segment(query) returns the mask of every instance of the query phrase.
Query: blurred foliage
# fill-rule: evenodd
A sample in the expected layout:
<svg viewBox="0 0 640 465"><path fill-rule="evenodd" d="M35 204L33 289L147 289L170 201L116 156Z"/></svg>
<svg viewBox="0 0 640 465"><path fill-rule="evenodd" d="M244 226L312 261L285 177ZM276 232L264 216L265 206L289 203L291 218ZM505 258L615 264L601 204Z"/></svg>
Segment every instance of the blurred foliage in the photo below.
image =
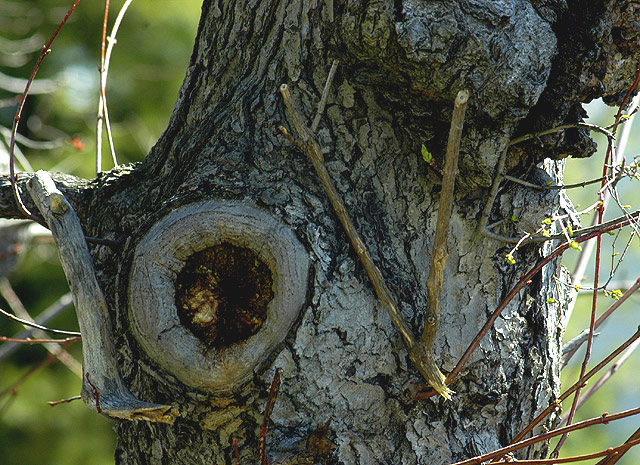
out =
<svg viewBox="0 0 640 465"><path fill-rule="evenodd" d="M601 388L577 411L574 422L600 416L605 412L613 413L637 407L640 396L638 377L640 370L640 360L637 351L622 364L614 376ZM623 250L628 241L632 240L627 254L607 289L624 288L624 284L635 281L640 275L640 245L638 237L631 237L631 229L627 228L618 235L603 235L599 280L601 285L606 282L620 255L613 255ZM562 450L561 457L591 453L621 444L640 426L640 419L636 416L611 423L581 430L570 435ZM640 297L633 296L596 330L600 335L595 338L588 370L598 363L635 332L640 322L637 309L640 302ZM565 174L565 183L570 184L601 176L607 145L607 139L599 134L592 135L598 144L598 152L590 159L568 159ZM567 342L589 327L593 292L580 292L563 340ZM614 122L617 108L607 107L599 100L586 106L590 117L589 122L607 127ZM638 180L624 179L617 185L622 202L631 206L630 212L640 208L640 198L637 194L640 184ZM578 210L585 208L598 200L599 183L587 187L569 190L568 194ZM562 373L563 390L572 386L578 378L586 346L582 346ZM640 151L640 137L633 130L624 154L628 164ZM635 465L640 463L640 447L636 446L619 461L617 465ZM563 256L563 262L571 272L574 268L580 254L572 249ZM597 311L597 317L615 301L599 292ZM605 220L622 215L622 210L611 199L605 215ZM594 261L593 256L586 272L585 284L593 283ZM594 214L581 216L582 225L590 225ZM595 383L614 361L598 375L591 379L585 390ZM571 408L572 397L563 403L563 413ZM579 462L587 465L595 465L598 460ZM640 121L636 119L633 127L638 127Z"/></svg>
<svg viewBox="0 0 640 465"><path fill-rule="evenodd" d="M166 126L190 57L199 17L200 3L194 0L177 2L166 0L136 0L129 8L119 31L111 62L107 87L107 99L119 163L124 163L141 160ZM63 140L65 144L51 151L24 149L33 168L56 169L87 177L95 175L95 135L103 12L103 3L81 2L52 46L52 53L45 58L36 78L50 80L58 87L54 93L43 95L30 95L20 125L20 134L35 140ZM12 59L12 53L0 53L0 72L13 77L25 78L29 76L42 47L73 2L69 0L40 0L16 2L0 2L0 17L9 18L15 14L14 21L0 22L0 38L13 41L35 37L36 48L20 60ZM0 107L0 125L10 128L15 114L15 106ZM112 1L108 33L122 3ZM85 147L78 151L71 143L71 136L77 136ZM5 101L16 95L0 90L0 101ZM1 48L11 51L20 46L21 42L12 42ZM104 151L105 169L110 169L108 152ZM15 18L30 18L20 22Z"/></svg>
<svg viewBox="0 0 640 465"><path fill-rule="evenodd" d="M135 0L129 8L119 30L111 61L107 86L107 98L119 164L141 160L166 127L193 48L201 1ZM98 97L100 49L105 3L84 1L80 3L52 46L52 52L44 60L36 79L54 84L55 92L29 95L19 127L19 133L35 141L57 141L57 147L47 150L34 149L18 144L33 168L65 172L88 178L95 177L95 134ZM4 465L58 464L71 465L95 465L112 464L115 442L111 421L87 409L80 400L50 408L46 403L79 394L82 380L59 362L39 371L9 394L0 397L0 462ZM0 1L0 126L10 129L16 112L16 93L2 88L8 77L22 79L21 90L44 45L72 4L72 0ZM46 240L29 245L18 268L10 277L12 286L28 310L35 316L69 290L52 243ZM0 361L0 392L10 387L23 375L47 359L49 353L41 346L23 346L8 359ZM77 330L77 322L72 309L48 323L52 327ZM19 325L1 318L0 335L13 335L22 329ZM108 35L123 2L111 2ZM103 170L111 169L112 165L105 137L103 148ZM68 349L77 360L81 359L80 343ZM0 144L8 145L8 137L5 130L0 136ZM8 304L0 297L0 306L6 310Z"/></svg>

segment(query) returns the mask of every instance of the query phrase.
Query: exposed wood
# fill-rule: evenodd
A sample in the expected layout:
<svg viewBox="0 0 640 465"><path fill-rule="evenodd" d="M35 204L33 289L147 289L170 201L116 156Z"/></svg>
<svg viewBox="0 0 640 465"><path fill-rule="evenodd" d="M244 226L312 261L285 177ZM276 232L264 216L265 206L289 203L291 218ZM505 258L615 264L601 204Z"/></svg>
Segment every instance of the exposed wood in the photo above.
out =
<svg viewBox="0 0 640 465"><path fill-rule="evenodd" d="M116 418L132 420L146 420L154 422L173 423L177 413L168 405L161 405L138 400L126 387L120 375L116 362L116 354L113 342L112 327L106 302L97 280L90 255L78 217L69 203L55 185L50 175L43 171L38 171L31 179L28 185L28 190L51 231L58 250L59 258L70 286L82 336L83 354L83 385L81 394L85 404L105 415Z"/></svg>
<svg viewBox="0 0 640 465"><path fill-rule="evenodd" d="M306 299L309 262L308 254L290 230L271 216L245 203L229 201L212 200L186 205L176 209L156 223L139 243L134 257L129 286L129 316L137 340L156 363L187 385L218 393L229 393L238 389L254 376L254 371L286 337ZM175 283L176 277L192 254L223 242L254 251L271 268L273 279L273 297L268 307L267 319L257 333L243 341L224 348L205 347L185 326L180 324L175 302Z"/></svg>

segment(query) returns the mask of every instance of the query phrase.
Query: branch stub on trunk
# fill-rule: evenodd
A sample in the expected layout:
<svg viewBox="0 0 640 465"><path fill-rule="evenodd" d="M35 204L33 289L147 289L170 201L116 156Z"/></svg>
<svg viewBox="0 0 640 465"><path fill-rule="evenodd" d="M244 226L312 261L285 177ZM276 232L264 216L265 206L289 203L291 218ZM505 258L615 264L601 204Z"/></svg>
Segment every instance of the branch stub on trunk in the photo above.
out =
<svg viewBox="0 0 640 465"><path fill-rule="evenodd" d="M154 362L189 386L220 393L231 392L249 380L254 371L285 338L306 299L309 258L307 252L290 229L271 216L242 202L216 200L191 204L178 208L152 226L137 246L130 276L129 303L130 321L137 340Z"/></svg>

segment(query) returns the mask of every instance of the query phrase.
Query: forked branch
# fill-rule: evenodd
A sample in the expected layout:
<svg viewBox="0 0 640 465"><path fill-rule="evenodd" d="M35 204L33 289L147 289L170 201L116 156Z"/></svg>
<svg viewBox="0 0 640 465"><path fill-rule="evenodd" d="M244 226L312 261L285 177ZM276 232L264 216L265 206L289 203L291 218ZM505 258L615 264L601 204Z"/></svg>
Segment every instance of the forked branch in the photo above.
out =
<svg viewBox="0 0 640 465"><path fill-rule="evenodd" d="M283 84L280 88L284 101L300 139L294 138L284 127L280 128L283 134L305 152L311 161L319 178L340 221L371 281L377 295L384 305L393 323L400 335L411 359L427 382L441 395L447 399L451 398L452 392L445 383L445 378L436 364L432 351L427 349L422 340L417 338L403 319L397 307L396 300L385 281L354 225L324 163L324 158L319 144L312 129L306 126L300 113L297 109L287 85ZM460 103L463 107L460 116L464 116L464 104L469 97L463 95L460 99ZM331 72L324 93L330 86L332 75ZM462 127L462 118L456 122L456 127ZM459 140L455 145L459 146Z"/></svg>

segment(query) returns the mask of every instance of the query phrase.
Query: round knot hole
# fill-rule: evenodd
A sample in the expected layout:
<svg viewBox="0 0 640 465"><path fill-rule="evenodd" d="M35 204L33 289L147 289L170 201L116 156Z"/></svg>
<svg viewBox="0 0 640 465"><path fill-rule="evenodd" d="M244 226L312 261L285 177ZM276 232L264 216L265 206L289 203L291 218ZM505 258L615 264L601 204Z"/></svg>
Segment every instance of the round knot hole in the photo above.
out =
<svg viewBox="0 0 640 465"><path fill-rule="evenodd" d="M209 348L223 348L244 341L259 331L267 316L267 307L273 296L273 278L270 268L250 249L223 242L190 255L177 277L175 289L175 301L181 323Z"/></svg>

